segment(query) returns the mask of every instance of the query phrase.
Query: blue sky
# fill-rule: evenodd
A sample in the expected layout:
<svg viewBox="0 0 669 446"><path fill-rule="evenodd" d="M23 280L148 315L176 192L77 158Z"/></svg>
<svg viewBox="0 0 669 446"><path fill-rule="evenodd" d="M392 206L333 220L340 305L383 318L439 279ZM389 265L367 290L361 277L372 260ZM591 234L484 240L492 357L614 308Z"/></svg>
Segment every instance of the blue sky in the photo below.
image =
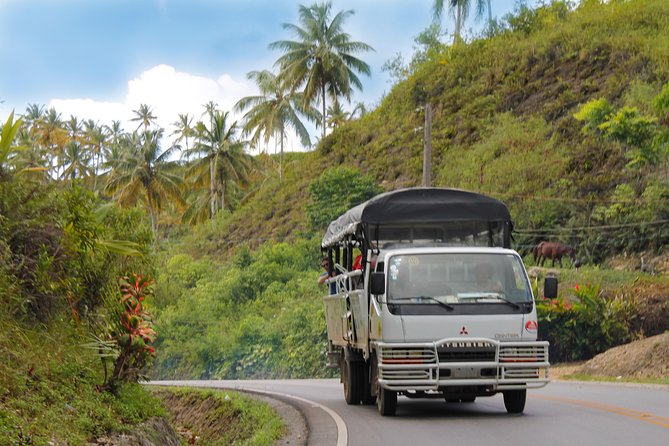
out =
<svg viewBox="0 0 669 446"><path fill-rule="evenodd" d="M71 114L108 124L114 118L126 122L141 102L152 107L161 125L167 127L177 119L177 113L201 114L203 103L213 100L227 111L241 97L256 93L253 83L246 80L246 72L271 68L279 53L268 49L269 42L295 38L281 27L282 23L298 23L298 4L310 5L310 1L280 0L0 0L0 101L0 121L13 110L21 114L30 103L53 106L67 119ZM352 9L356 12L345 23L344 28L353 38L370 44L376 51L358 55L372 66L372 77L363 77L364 91L354 93L353 101L373 105L390 89L387 73L381 70L382 64L400 52L407 59L413 53L413 38L430 24L433 0L333 0L333 11ZM516 0L492 0L493 15L500 17L513 10ZM453 32L452 20L447 15L442 22L447 32ZM471 17L466 27L481 26Z"/></svg>

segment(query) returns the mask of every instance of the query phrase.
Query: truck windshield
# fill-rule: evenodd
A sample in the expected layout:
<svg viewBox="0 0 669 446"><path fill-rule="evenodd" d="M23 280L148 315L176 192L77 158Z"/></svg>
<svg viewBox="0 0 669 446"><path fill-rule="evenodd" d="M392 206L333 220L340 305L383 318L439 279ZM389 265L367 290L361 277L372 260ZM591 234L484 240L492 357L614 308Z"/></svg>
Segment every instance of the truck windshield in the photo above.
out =
<svg viewBox="0 0 669 446"><path fill-rule="evenodd" d="M508 254L476 253L441 253L437 254L417 254L392 256L388 263L388 276L387 298L389 304L428 304L435 305L435 301L452 306L460 304L496 304L516 306L523 303L531 302L532 296L529 284L521 262L517 256Z"/></svg>

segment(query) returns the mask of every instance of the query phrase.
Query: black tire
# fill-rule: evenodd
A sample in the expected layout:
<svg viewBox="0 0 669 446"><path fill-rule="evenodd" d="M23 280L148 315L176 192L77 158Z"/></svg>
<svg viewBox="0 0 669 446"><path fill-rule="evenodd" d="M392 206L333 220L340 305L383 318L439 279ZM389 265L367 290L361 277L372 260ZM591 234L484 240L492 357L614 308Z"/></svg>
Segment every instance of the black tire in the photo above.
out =
<svg viewBox="0 0 669 446"><path fill-rule="evenodd" d="M503 392L504 404L506 409L509 414L514 414L523 413L526 401L526 396L527 392L526 389L521 389L519 390L509 390Z"/></svg>
<svg viewBox="0 0 669 446"><path fill-rule="evenodd" d="M466 403L471 403L475 402L476 398L476 396L467 396L469 397L464 397L460 399L461 402Z"/></svg>
<svg viewBox="0 0 669 446"><path fill-rule="evenodd" d="M344 359L342 363L342 380L344 388L344 393L345 401L350 405L356 405L360 403L362 399L362 386L363 384L362 379L363 375L362 364L361 362L354 362Z"/></svg>
<svg viewBox="0 0 669 446"><path fill-rule="evenodd" d="M376 396L372 394L372 389L369 377L369 370L370 366L369 363L365 362L362 367L362 374L363 372L362 381L362 396L361 400L363 405L374 405L376 402Z"/></svg>
<svg viewBox="0 0 669 446"><path fill-rule="evenodd" d="M382 416L394 416L396 412L397 404L397 392L381 388L379 388L376 400L377 408L379 412Z"/></svg>
<svg viewBox="0 0 669 446"><path fill-rule="evenodd" d="M459 401L459 399L458 398L446 397L445 396L445 401L448 403L458 403Z"/></svg>

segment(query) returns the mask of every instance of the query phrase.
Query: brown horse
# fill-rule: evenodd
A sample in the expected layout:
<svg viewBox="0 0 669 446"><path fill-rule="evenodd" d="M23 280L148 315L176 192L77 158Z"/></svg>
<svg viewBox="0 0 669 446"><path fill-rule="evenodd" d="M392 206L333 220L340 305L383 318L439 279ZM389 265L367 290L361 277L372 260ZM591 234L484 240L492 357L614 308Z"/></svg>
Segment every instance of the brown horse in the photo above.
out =
<svg viewBox="0 0 669 446"><path fill-rule="evenodd" d="M533 252L534 256L534 262L543 266L546 259L551 259L553 268L555 264L556 259L562 268L562 257L566 255L570 257L573 263L576 264L576 252L573 247L556 242L552 242L542 241L535 247Z"/></svg>

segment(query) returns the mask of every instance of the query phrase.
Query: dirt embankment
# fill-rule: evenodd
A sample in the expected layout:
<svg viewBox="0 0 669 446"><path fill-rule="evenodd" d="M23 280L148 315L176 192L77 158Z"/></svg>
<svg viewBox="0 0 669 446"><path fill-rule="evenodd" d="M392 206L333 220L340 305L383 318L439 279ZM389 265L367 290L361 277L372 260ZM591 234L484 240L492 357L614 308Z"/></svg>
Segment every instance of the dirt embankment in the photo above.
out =
<svg viewBox="0 0 669 446"><path fill-rule="evenodd" d="M573 373L585 374L594 376L617 377L629 379L669 379L669 332L664 333L613 348L596 356L590 360L574 369Z"/></svg>
<svg viewBox="0 0 669 446"><path fill-rule="evenodd" d="M124 433L112 434L99 438L94 442L89 444L89 446L181 446L181 442L180 437L172 426L169 421L164 418L153 418L136 427L132 433Z"/></svg>
<svg viewBox="0 0 669 446"><path fill-rule="evenodd" d="M567 364L557 364L551 367L551 377L558 379L572 375L586 375L608 379L615 378L622 380L653 380L669 381L669 331L662 334L646 338L623 345L615 347L604 352L587 361Z"/></svg>

